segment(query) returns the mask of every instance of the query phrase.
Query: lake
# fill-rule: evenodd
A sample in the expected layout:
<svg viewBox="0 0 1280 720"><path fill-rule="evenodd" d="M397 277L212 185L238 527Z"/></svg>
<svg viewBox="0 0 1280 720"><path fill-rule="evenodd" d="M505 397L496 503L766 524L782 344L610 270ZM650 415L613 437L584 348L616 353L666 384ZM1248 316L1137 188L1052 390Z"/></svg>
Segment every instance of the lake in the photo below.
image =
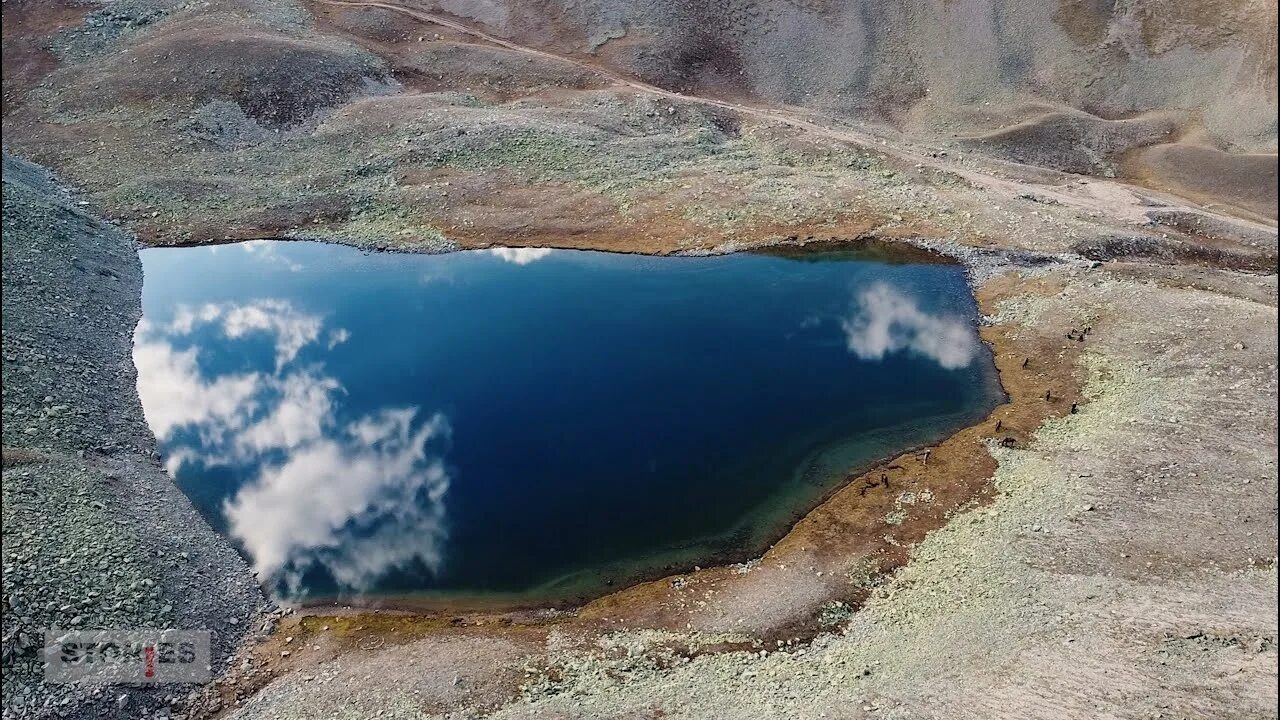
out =
<svg viewBox="0 0 1280 720"><path fill-rule="evenodd" d="M639 579L756 556L860 467L916 446L932 443L986 416L1003 398L989 350L977 337L977 308L958 264L890 259L857 252L670 257L508 248L431 255L381 253L310 242L256 241L229 245L142 250L144 317L136 332L134 353L144 413L174 480L215 527L231 540L281 600L513 605L580 602Z"/></svg>

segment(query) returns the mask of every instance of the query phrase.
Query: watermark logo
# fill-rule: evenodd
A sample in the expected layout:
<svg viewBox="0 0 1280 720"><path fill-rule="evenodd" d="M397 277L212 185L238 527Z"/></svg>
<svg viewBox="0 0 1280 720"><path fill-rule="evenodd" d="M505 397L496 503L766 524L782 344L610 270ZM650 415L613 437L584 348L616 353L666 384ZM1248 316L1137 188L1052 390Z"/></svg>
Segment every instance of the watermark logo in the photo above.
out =
<svg viewBox="0 0 1280 720"><path fill-rule="evenodd" d="M140 683L146 684L207 682L211 676L210 632L168 629L164 630L119 630L47 631L44 651L45 677L48 682L99 684Z"/></svg>

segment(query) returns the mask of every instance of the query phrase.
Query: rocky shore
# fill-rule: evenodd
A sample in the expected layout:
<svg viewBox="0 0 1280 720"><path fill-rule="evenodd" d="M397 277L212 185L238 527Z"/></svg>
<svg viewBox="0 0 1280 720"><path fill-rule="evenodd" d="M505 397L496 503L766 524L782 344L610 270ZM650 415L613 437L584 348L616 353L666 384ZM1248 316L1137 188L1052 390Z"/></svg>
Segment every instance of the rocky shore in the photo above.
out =
<svg viewBox="0 0 1280 720"><path fill-rule="evenodd" d="M61 187L46 171L5 154L3 176L3 605L4 717L116 718L161 716L181 709L191 688L182 686L83 688L44 682L41 653L45 629L128 629L176 628L212 630L215 670L220 670L243 636L258 627L268 605L247 565L195 510L161 466L137 396L131 352L133 330L140 316L141 268L132 236L94 218L84 202Z"/></svg>

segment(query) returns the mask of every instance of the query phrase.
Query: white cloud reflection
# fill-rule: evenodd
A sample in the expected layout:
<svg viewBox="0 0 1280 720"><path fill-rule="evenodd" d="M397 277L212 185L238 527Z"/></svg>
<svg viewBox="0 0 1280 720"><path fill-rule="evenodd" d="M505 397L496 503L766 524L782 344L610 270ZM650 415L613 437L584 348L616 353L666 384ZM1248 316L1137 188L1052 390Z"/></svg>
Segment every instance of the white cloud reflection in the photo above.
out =
<svg viewBox="0 0 1280 720"><path fill-rule="evenodd" d="M489 253L507 262L522 266L527 265L544 258L551 254L553 250L549 248L521 248L500 247L487 249Z"/></svg>
<svg viewBox="0 0 1280 720"><path fill-rule="evenodd" d="M143 320L137 328L134 351L134 361L138 371L138 391L143 404L144 416L155 435L162 440L172 434L175 429L189 425L234 425L241 421L240 416L250 411L253 399L258 395L264 380L258 373L232 374L210 379L203 378L197 366L197 352L194 348L181 351L176 350L169 343L153 339L153 327Z"/></svg>
<svg viewBox="0 0 1280 720"><path fill-rule="evenodd" d="M308 345L333 347L351 337L342 327L322 333L324 321L280 300L259 300L248 303L178 307L170 324L159 325L144 319L136 329L134 354L139 392L147 422L166 449L171 473L187 461L252 469L254 474L221 507L231 535L242 545L262 579L278 581L296 593L303 573L319 565L344 588L365 592L390 570L416 562L437 571L447 537L444 499L450 483L438 452L430 449L448 438L448 420L442 415L422 418L417 407L384 408L352 420L339 418L340 382L324 373L322 364L300 365L297 354ZM271 334L276 352L275 372L209 372L200 365L200 347L175 348L175 343L203 325L213 325L221 336L232 341L257 333Z"/></svg>
<svg viewBox="0 0 1280 720"><path fill-rule="evenodd" d="M879 360L889 353L906 350L931 359L944 368L953 369L967 367L978 353L978 341L965 319L954 315L931 314L921 310L916 300L882 282L877 282L855 296L855 314L842 322L849 351L862 359Z"/></svg>
<svg viewBox="0 0 1280 720"><path fill-rule="evenodd" d="M344 328L338 328L329 332L327 345L328 349L332 349L338 345L344 343L350 339L352 333Z"/></svg>
<svg viewBox="0 0 1280 720"><path fill-rule="evenodd" d="M292 450L323 438L334 412L332 395L341 389L336 380L305 371L286 374L280 379L272 378L271 388L274 392L272 401L264 404L266 415L246 426L240 426L234 439L235 447L241 457L249 457L270 450Z"/></svg>
<svg viewBox="0 0 1280 720"><path fill-rule="evenodd" d="M298 272L304 269L302 265L286 255L279 252L280 240L247 240L236 244L242 251L255 255L258 262L275 262L283 265L293 272ZM209 246L215 249L218 246Z"/></svg>
<svg viewBox="0 0 1280 720"><path fill-rule="evenodd" d="M318 338L322 322L318 317L300 313L283 300L263 300L249 305L237 305L227 308L223 321L223 330L226 337L236 339L255 332L265 332L275 336L277 372L285 364L293 360L301 349Z"/></svg>
<svg viewBox="0 0 1280 720"><path fill-rule="evenodd" d="M265 466L256 481L245 486L224 507L231 533L244 544L260 574L273 577L286 570L285 581L296 591L298 577L313 564L322 564L341 586L366 591L389 569L417 559L434 571L439 567L445 534L443 499L450 481L440 460L427 454L428 441L447 435L447 424L440 414L415 424L416 409L382 411L378 417L346 425L340 432L297 445L282 464Z"/></svg>
<svg viewBox="0 0 1280 720"><path fill-rule="evenodd" d="M197 307L182 305L176 307L173 319L165 329L172 335L188 335L197 325L218 322L224 338L237 339L253 333L265 333L274 336L277 371L295 358L300 350L318 338L322 324L321 318L298 311L285 301L277 299L264 299L245 304L207 304ZM347 339L350 332L340 328L331 333L330 348Z"/></svg>

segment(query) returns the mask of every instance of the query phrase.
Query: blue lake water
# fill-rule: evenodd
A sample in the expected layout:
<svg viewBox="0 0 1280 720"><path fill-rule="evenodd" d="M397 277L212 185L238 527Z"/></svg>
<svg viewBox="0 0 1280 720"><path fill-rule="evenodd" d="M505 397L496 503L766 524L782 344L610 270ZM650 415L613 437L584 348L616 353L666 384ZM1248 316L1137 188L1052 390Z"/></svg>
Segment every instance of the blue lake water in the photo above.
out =
<svg viewBox="0 0 1280 720"><path fill-rule="evenodd" d="M230 537L274 593L291 600L394 598L412 602L570 602L597 595L632 580L757 554L857 468L907 448L930 443L982 418L1003 398L988 350L978 339L976 309L960 266L931 262L887 262L851 252L789 257L756 254L666 258L573 251L499 249L436 255L373 253L318 243L260 241L212 247L144 250L144 318L136 333L134 353L144 411L174 479L219 531Z"/></svg>

